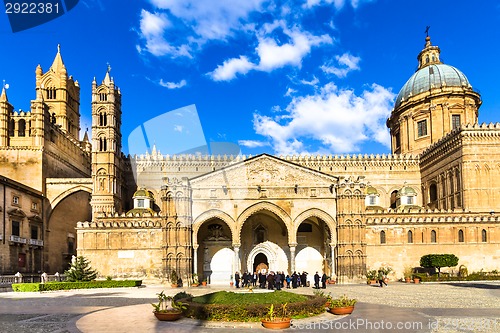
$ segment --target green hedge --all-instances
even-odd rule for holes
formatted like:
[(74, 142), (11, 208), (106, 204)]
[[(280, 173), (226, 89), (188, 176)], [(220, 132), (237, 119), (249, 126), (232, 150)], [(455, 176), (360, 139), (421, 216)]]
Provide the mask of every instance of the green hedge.
[(62, 290), (81, 289), (104, 288), (129, 287), (134, 287), (142, 285), (142, 280), (118, 280), (116, 281), (112, 280), (110, 281), (100, 281), (78, 282), (49, 282), (44, 284), (40, 283), (30, 283), (12, 284), (13, 291), (20, 292), (32, 292), (51, 291)]
[(442, 282), (465, 281), (483, 281), (496, 280), (500, 280), (500, 275), (486, 275), (478, 273), (474, 273), (470, 274), (466, 277), (459, 277), (443, 275), (443, 272), (440, 277), (436, 274), (429, 276), (425, 274), (413, 274), (413, 276), (419, 276), (422, 282)]
[[(196, 319), (222, 321), (259, 321), (264, 318), (268, 311), (270, 303), (274, 304), (276, 311), (280, 313), (281, 303), (287, 303), (287, 312), (288, 316), (297, 318), (307, 317), (320, 314), (325, 312), (325, 308), (326, 298), (319, 296), (304, 296), (307, 298), (303, 301), (295, 302), (278, 302), (272, 301), (266, 304), (245, 303), (221, 304), (206, 304), (195, 302), (191, 299), (184, 299), (180, 301), (188, 304), (188, 309), (183, 311), (185, 316)], [(274, 298), (269, 294), (259, 294), (265, 296), (268, 300)], [(240, 296), (245, 296), (248, 294), (237, 294)]]

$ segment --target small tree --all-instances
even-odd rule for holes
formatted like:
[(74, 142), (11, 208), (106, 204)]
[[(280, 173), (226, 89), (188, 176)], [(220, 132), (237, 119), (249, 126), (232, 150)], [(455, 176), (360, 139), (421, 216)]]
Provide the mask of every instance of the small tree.
[(458, 265), (459, 258), (452, 254), (429, 254), (421, 257), (420, 262), (420, 267), (433, 268), (438, 268), (438, 277), (440, 277), (440, 271), (441, 267), (453, 267)]
[(91, 281), (96, 279), (98, 273), (90, 267), (90, 263), (87, 259), (82, 256), (72, 256), (70, 267), (65, 273), (67, 280), (71, 282), (82, 281)]

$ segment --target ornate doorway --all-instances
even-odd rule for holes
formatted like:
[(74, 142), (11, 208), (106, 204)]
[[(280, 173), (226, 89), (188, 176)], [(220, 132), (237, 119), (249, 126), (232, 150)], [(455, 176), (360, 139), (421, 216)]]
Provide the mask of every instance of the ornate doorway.
[(249, 273), (251, 273), (255, 272), (259, 273), (262, 271), (264, 274), (268, 272), (269, 265), (268, 260), (265, 254), (261, 253), (258, 253), (255, 257), (253, 267), (254, 268), (252, 272)]
[(287, 255), (281, 247), (274, 243), (269, 241), (266, 241), (255, 246), (250, 252), (248, 256), (246, 268), (249, 273), (253, 269), (258, 256), (261, 258), (263, 256), (267, 259), (268, 263), (268, 270), (273, 271), (281, 271), (288, 272), (289, 268), (289, 264)]

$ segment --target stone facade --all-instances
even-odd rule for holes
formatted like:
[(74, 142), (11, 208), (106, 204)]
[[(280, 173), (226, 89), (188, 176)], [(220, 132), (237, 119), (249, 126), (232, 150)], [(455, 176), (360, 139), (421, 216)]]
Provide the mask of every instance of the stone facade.
[[(11, 132), (0, 131), (0, 139), (9, 142), (3, 149), (10, 152), (1, 172), (38, 190), (46, 197), (47, 206), (43, 237), (49, 243), (43, 247), (45, 257), (60, 256), (75, 227), (78, 254), (87, 257), (102, 276), (133, 277), (166, 281), (174, 269), (183, 281), (190, 281), (194, 273), (213, 284), (229, 282), (235, 271), (270, 270), (324, 272), (344, 283), (363, 280), (367, 270), (387, 266), (394, 268), (396, 277), (402, 277), (404, 267), (418, 267), (420, 256), (431, 253), (454, 253), (470, 271), (499, 269), (497, 264), (500, 254), (499, 192), (500, 154), (500, 124), (478, 125), (479, 94), (473, 90), (464, 74), (455, 68), (441, 63), (438, 49), (428, 39), (418, 58), (419, 68), (402, 89), (387, 124), (392, 136), (392, 154), (373, 155), (273, 156), (269, 155), (243, 156), (161, 155), (155, 148), (143, 155), (125, 157), (121, 152), (121, 94), (108, 71), (100, 85), (92, 82), (92, 145), (86, 141), (61, 144), (60, 150), (69, 152), (57, 161), (41, 150), (39, 159), (30, 156), (38, 150), (10, 146)], [(58, 135), (64, 135), (70, 141), (76, 113), (72, 110), (66, 118), (55, 112), (55, 121), (66, 122), (69, 127), (53, 126), (49, 120), (44, 123)], [(0, 124), (7, 124), (17, 116), (8, 102), (4, 91), (0, 100)], [(34, 177), (30, 178), (6, 161), (26, 165), (33, 162)], [(59, 264), (47, 259), (42, 263), (51, 269)], [(47, 171), (40, 166), (42, 157), (47, 160)], [(54, 146), (68, 141), (55, 139)], [(43, 95), (41, 84), (36, 91)]]

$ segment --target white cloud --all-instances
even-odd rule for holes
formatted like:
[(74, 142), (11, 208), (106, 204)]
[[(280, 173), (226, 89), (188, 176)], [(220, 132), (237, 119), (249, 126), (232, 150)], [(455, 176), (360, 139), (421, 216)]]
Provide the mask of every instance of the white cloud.
[(164, 31), (173, 25), (171, 23), (164, 13), (151, 13), (144, 9), (141, 11), (140, 30), (140, 36), (145, 42), (144, 48), (139, 45), (135, 46), (139, 52), (146, 51), (156, 56), (161, 56), (169, 54), (175, 57), (183, 56), (190, 57), (190, 49), (188, 45), (173, 46), (164, 39)]
[(184, 127), (182, 125), (175, 125), (174, 127), (174, 131), (181, 132), (182, 134)]
[(384, 122), (390, 114), (392, 103), (395, 95), (389, 90), (381, 86), (374, 84), (357, 96), (352, 90), (339, 90), (334, 84), (330, 83), (323, 87), (317, 94), (294, 98), (286, 109), (288, 116), (272, 118), (267, 116), (254, 114), (254, 128), (257, 133), (270, 139), (273, 148), (277, 154), (298, 154), (307, 152), (307, 140), (320, 141), (319, 150), (337, 153), (354, 152), (359, 151), (361, 143), (368, 140), (374, 140), (388, 147), (390, 146), (390, 137)]
[(270, 145), (269, 142), (266, 142), (254, 140), (239, 140), (238, 143), (239, 145), (244, 146), (250, 148), (254, 148), (268, 146)]
[(187, 83), (184, 79), (177, 83), (173, 82), (166, 82), (161, 79), (159, 83), (160, 85), (169, 89), (176, 89), (181, 88), (187, 85)]
[(258, 55), (260, 59), (258, 69), (267, 72), (289, 65), (300, 67), (303, 58), (310, 53), (311, 47), (323, 44), (330, 44), (333, 42), (330, 36), (326, 35), (319, 36), (315, 36), (306, 31), (302, 31), (297, 27), (290, 29), (286, 27), (284, 21), (278, 21), (270, 25), (264, 26), (263, 31), (265, 34), (269, 34), (278, 28), (282, 29), (284, 34), (289, 37), (290, 41), (289, 43), (278, 44), (275, 38), (267, 37), (259, 37), (259, 44), (256, 49)]
[(315, 75), (311, 81), (301, 80), (300, 79), (300, 83), (302, 83), (304, 85), (316, 86), (319, 82), (319, 80)]
[(345, 53), (339, 57), (338, 54), (335, 58), (339, 66), (328, 65), (324, 65), (320, 67), (324, 72), (329, 74), (333, 74), (340, 78), (346, 77), (348, 73), (354, 70), (360, 70), (359, 63), (361, 58), (353, 56), (348, 53)]
[[(333, 41), (329, 35), (315, 36), (305, 31), (301, 31), (298, 27), (288, 28), (283, 20), (264, 24), (258, 33), (258, 37), (259, 43), (255, 50), (259, 59), (259, 63), (253, 63), (245, 56), (230, 59), (225, 61), (212, 72), (208, 74), (216, 81), (225, 81), (232, 80), (238, 74), (245, 74), (252, 70), (270, 72), (288, 65), (301, 68), (302, 61), (310, 52), (312, 47), (322, 44), (331, 44)], [(289, 42), (279, 44), (276, 39), (269, 36), (277, 29), (281, 29), (285, 36), (289, 37)]]
[(160, 9), (166, 10), (193, 30), (197, 38), (197, 42), (203, 43), (209, 40), (223, 40), (235, 30), (239, 29), (242, 22), (251, 12), (260, 10), (262, 3), (266, 0), (248, 0), (235, 2), (231, 1), (214, 1), (192, 0), (150, 0), (153, 5)]
[(231, 80), (235, 78), (237, 74), (241, 74), (245, 75), (249, 71), (255, 67), (255, 65), (249, 61), (247, 57), (243, 56), (238, 57), (240, 58), (234, 58), (224, 61), (223, 65), (219, 65), (213, 72), (207, 74), (215, 81), (227, 81)]

